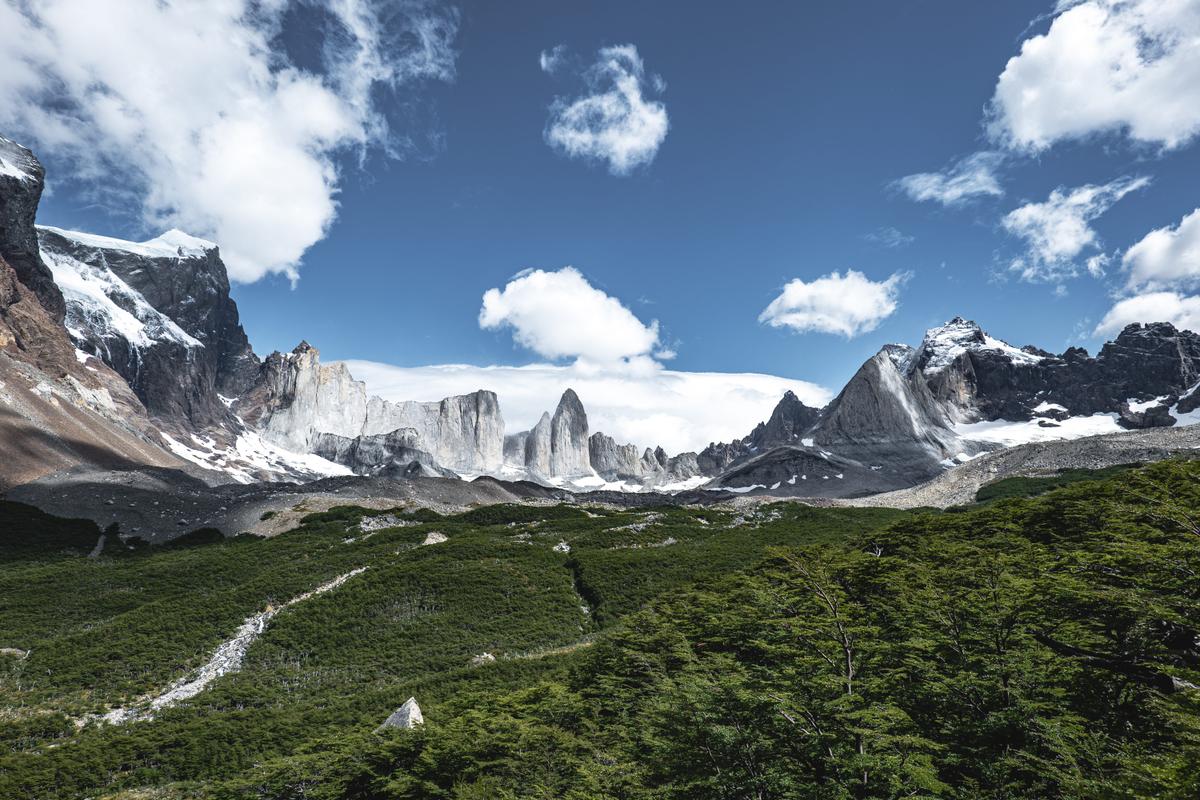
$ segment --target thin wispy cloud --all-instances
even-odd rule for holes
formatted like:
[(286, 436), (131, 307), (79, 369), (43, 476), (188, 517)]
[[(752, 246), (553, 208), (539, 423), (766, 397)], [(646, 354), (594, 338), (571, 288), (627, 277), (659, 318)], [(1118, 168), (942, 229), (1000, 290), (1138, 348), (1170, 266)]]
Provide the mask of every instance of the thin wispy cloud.
[(848, 269), (844, 275), (836, 271), (808, 282), (798, 279), (788, 282), (780, 293), (759, 316), (759, 321), (774, 327), (785, 327), (801, 333), (816, 332), (840, 335), (848, 339), (875, 330), (881, 322), (897, 310), (899, 290), (912, 273), (898, 272), (882, 281), (873, 281), (861, 272)]
[(1174, 149), (1192, 141), (1200, 131), (1200, 13), (1196, 3), (1185, 0), (1069, 0), (1058, 3), (1048, 31), (1024, 40), (1019, 54), (1010, 59), (999, 77), (989, 109), (989, 134), (995, 142), (1016, 149), (1042, 151), (1059, 141), (1084, 138), (1103, 132), (1121, 132), (1132, 140)]
[(1072, 189), (1056, 188), (1045, 201), (1026, 204), (1008, 213), (1002, 220), (1003, 230), (1023, 240), (1026, 246), (1026, 253), (1012, 261), (1010, 268), (1019, 274), (1022, 280), (1033, 282), (1057, 282), (1076, 276), (1079, 270), (1076, 260), (1084, 251), (1099, 246), (1099, 238), (1091, 223), (1129, 193), (1147, 186), (1151, 179), (1144, 177), (1123, 177), (1103, 185), (1086, 185)]
[[(429, 2), (376, 2), (349, 0), (196, 3), (155, 0), (46, 0), (36, 3), (0, 4), (0, 124), (47, 156), (70, 165), (74, 177), (105, 187), (104, 197), (125, 199), (150, 230), (177, 227), (219, 242), (232, 279), (251, 282), (273, 272), (295, 277), (306, 250), (324, 237), (336, 216), (339, 179), (335, 158), (341, 153), (377, 148), (395, 157), (404, 152), (405, 133), (393, 131), (380, 101), (420, 81), (453, 79), (458, 14)], [(306, 68), (293, 63), (277, 45), (285, 26), (310, 18), (313, 53)]]
[[(570, 157), (605, 163), (613, 175), (624, 176), (653, 161), (668, 133), (669, 121), (665, 104), (649, 96), (662, 93), (666, 85), (658, 75), (647, 76), (642, 58), (635, 45), (627, 44), (600, 49), (596, 62), (583, 72), (584, 94), (574, 97), (559, 97), (552, 103), (544, 137), (548, 145)], [(558, 72), (566, 52), (557, 47), (541, 55), (542, 70)]]
[(886, 226), (866, 234), (863, 238), (870, 243), (889, 249), (896, 249), (908, 246), (915, 241), (915, 237), (901, 231), (894, 227)]
[(1004, 154), (983, 150), (960, 159), (938, 172), (916, 173), (899, 179), (892, 184), (917, 202), (935, 202), (945, 206), (957, 206), (977, 198), (1003, 196), (1004, 192), (998, 177), (998, 171), (1004, 160)]

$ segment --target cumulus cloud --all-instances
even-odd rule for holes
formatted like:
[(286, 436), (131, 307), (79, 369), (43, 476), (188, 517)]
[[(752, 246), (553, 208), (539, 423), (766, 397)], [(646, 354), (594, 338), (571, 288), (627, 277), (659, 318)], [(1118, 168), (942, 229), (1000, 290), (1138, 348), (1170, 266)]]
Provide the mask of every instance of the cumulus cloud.
[(800, 332), (819, 332), (843, 335), (848, 339), (873, 330), (897, 309), (900, 286), (911, 276), (909, 272), (898, 272), (883, 281), (872, 281), (862, 273), (848, 269), (844, 276), (836, 271), (809, 282), (795, 279), (786, 284), (781, 293), (759, 316), (759, 321), (775, 327), (787, 327)]
[[(612, 175), (627, 175), (637, 168), (653, 161), (668, 132), (669, 123), (665, 105), (660, 101), (646, 98), (648, 94), (661, 93), (665, 84), (659, 76), (646, 76), (643, 60), (633, 44), (602, 48), (598, 54), (598, 60), (582, 74), (587, 93), (574, 99), (558, 97), (551, 106), (549, 119), (543, 135), (547, 144), (571, 157), (606, 162)], [(542, 69), (553, 72), (561, 63), (564, 55), (560, 47), (541, 57)]]
[(932, 201), (947, 206), (960, 205), (974, 198), (989, 196), (998, 197), (1003, 195), (1004, 191), (999, 182), (997, 172), (1005, 157), (1000, 152), (982, 151), (960, 159), (939, 172), (912, 174), (897, 180), (894, 185), (916, 201)]
[[(378, 100), (414, 81), (453, 78), (457, 16), (422, 0), (223, 0), (212, 4), (179, 0), (41, 0), (36, 3), (0, 4), (0, 124), (98, 189), (106, 199), (132, 202), (147, 228), (179, 227), (218, 242), (234, 280), (252, 281), (272, 272), (295, 276), (305, 251), (324, 236), (336, 215), (339, 178), (334, 159), (339, 153), (379, 146), (391, 155), (402, 153), (404, 138), (391, 130)], [(293, 24), (308, 26), (290, 40), (307, 42), (311, 50), (292, 59), (281, 44)]]
[(1061, 140), (1077, 139), (1105, 131), (1122, 131), (1132, 140), (1173, 148), (1191, 141), (1200, 130), (1200, 5), (1192, 0), (1067, 0), (1059, 2), (1048, 32), (1024, 40), (1018, 55), (1010, 59), (1000, 76), (990, 106), (989, 134), (1007, 146), (1039, 151)]
[(785, 391), (791, 390), (805, 403), (816, 408), (825, 405), (833, 395), (826, 388), (807, 382), (761, 374), (690, 372), (662, 369), (640, 374), (619, 370), (598, 370), (579, 365), (478, 366), (446, 365), (405, 368), (365, 361), (348, 361), (347, 365), (356, 378), (365, 381), (370, 392), (395, 400), (435, 400), (484, 388), (496, 391), (508, 433), (530, 429), (544, 411), (553, 411), (564, 389), (575, 388), (585, 406), (592, 432), (600, 431), (640, 447), (661, 445), (671, 453), (697, 451), (713, 441), (725, 441), (746, 435), (758, 422), (766, 419)]
[(1099, 245), (1098, 236), (1090, 224), (1124, 196), (1149, 184), (1149, 178), (1142, 177), (1134, 178), (1124, 177), (1103, 185), (1087, 185), (1069, 190), (1061, 188), (1054, 190), (1045, 202), (1029, 203), (1010, 212), (1001, 221), (1006, 232), (1025, 240), (1028, 252), (1010, 265), (1027, 281), (1060, 281), (1078, 274), (1075, 259), (1086, 249)]
[(484, 295), (478, 321), (483, 329), (511, 328), (517, 343), (546, 358), (553, 359), (573, 358), (585, 364), (634, 366), (652, 368), (656, 366), (655, 358), (670, 358), (674, 353), (659, 348), (659, 330), (657, 321), (645, 324), (617, 299), (592, 286), (578, 270), (568, 266), (556, 271), (527, 270), (514, 277), (503, 289), (491, 288)]
[(1121, 300), (1110, 309), (1097, 326), (1094, 332), (1096, 336), (1117, 334), (1127, 325), (1133, 323), (1170, 322), (1179, 328), (1200, 331), (1200, 297), (1182, 295), (1176, 292), (1164, 291), (1143, 294)]
[(1196, 209), (1183, 217), (1179, 224), (1153, 230), (1126, 251), (1122, 260), (1123, 267), (1128, 271), (1128, 288), (1132, 290), (1194, 286), (1200, 283), (1200, 209)]

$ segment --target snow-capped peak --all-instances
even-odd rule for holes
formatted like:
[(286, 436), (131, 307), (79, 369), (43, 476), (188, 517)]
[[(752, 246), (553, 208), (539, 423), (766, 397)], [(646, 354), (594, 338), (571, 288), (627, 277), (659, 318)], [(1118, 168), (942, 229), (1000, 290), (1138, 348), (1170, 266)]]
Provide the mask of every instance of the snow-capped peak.
[(139, 243), (98, 235), (61, 229), (50, 226), (37, 226), (41, 229), (52, 232), (62, 237), (88, 247), (104, 250), (122, 251), (145, 257), (156, 258), (186, 258), (203, 257), (207, 252), (216, 248), (216, 244), (190, 235), (176, 229), (172, 229), (155, 238)]
[(1042, 361), (1043, 357), (1020, 349), (987, 334), (975, 322), (956, 317), (943, 325), (928, 330), (918, 351), (915, 363), (920, 364), (924, 374), (929, 375), (942, 371), (963, 353), (969, 351), (993, 351), (1007, 356), (1013, 363), (1034, 364)]

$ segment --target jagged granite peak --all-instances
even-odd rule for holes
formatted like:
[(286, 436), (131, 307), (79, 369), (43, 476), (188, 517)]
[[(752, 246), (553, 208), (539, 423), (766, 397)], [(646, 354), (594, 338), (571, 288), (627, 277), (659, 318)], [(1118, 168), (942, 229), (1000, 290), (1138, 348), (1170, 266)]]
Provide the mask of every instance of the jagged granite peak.
[(64, 300), (49, 269), (40, 256), (35, 217), (44, 187), (44, 168), (31, 151), (7, 138), (0, 137), (0, 254), (14, 271), (18, 280), (32, 291), (54, 321), (61, 323), (65, 318), (66, 309)]
[(911, 364), (929, 376), (950, 366), (965, 353), (987, 351), (1001, 354), (1017, 363), (1036, 364), (1044, 357), (1031, 349), (1021, 349), (988, 335), (976, 322), (957, 316), (943, 325), (927, 330), (922, 343), (913, 357)]
[(258, 375), (259, 365), (240, 322), (237, 306), (231, 297), (227, 271), (216, 246), (177, 231), (140, 243), (43, 226), (37, 228), (41, 252), (67, 302), (66, 324), (80, 349), (97, 356), (123, 375), (153, 415), (201, 426), (222, 423), (228, 416), (220, 396), (235, 397), (246, 391)]
[(820, 410), (807, 406), (789, 389), (774, 409), (769, 419), (764, 423), (760, 423), (750, 435), (747, 443), (753, 450), (764, 451), (772, 447), (787, 444), (797, 444), (812, 428), (820, 416)]
[(550, 441), (550, 475), (554, 477), (577, 477), (592, 474), (588, 446), (589, 433), (587, 414), (575, 390), (568, 388), (564, 392), (551, 420)]
[(416, 432), (415, 448), (429, 454), (438, 466), (460, 473), (491, 473), (501, 468), (503, 453), (504, 425), (495, 393), (485, 390), (432, 402), (392, 402), (368, 395), (365, 384), (354, 379), (344, 363), (321, 365), (318, 350), (304, 341), (290, 353), (272, 353), (264, 362), (254, 388), (233, 407), (272, 443), (293, 450), (311, 452), (325, 433), (348, 439), (385, 436), (403, 428)]

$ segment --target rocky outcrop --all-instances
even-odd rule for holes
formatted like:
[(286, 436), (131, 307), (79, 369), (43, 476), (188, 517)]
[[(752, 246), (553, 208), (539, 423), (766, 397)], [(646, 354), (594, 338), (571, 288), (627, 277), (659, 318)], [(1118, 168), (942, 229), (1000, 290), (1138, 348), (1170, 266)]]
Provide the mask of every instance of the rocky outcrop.
[(402, 729), (411, 729), (424, 723), (422, 712), (414, 697), (410, 697), (403, 705), (395, 710), (382, 724), (378, 730), (383, 730), (391, 728)]
[(0, 254), (15, 274), (17, 280), (31, 291), (54, 322), (61, 323), (65, 317), (65, 303), (49, 269), (41, 260), (35, 222), (35, 217), (44, 185), (44, 168), (31, 151), (8, 139), (0, 137)]
[(589, 437), (589, 450), (592, 469), (601, 477), (609, 481), (639, 482), (649, 487), (679, 482), (703, 475), (695, 453), (687, 452), (671, 457), (660, 447), (654, 449), (646, 448), (640, 454), (633, 444), (618, 444), (611, 436), (598, 432)]
[(355, 474), (386, 477), (409, 476), (416, 474), (427, 477), (458, 477), (455, 473), (441, 467), (431, 454), (420, 448), (420, 436), (414, 428), (401, 428), (386, 434), (349, 438), (330, 433), (317, 433), (311, 444), (312, 453), (335, 463), (349, 467)]
[[(318, 446), (335, 453), (354, 453), (354, 461), (363, 469), (374, 469), (393, 462), (389, 457), (368, 467), (364, 458), (367, 454), (384, 458), (387, 442), (423, 453), (438, 467), (461, 473), (492, 473), (499, 469), (503, 460), (504, 426), (496, 395), (486, 390), (433, 402), (391, 402), (368, 396), (364, 383), (354, 380), (344, 364), (321, 365), (318, 351), (304, 341), (290, 353), (274, 353), (265, 360), (255, 387), (233, 405), (235, 410), (270, 441), (289, 449), (315, 453)], [(330, 435), (359, 445), (334, 445)]]

